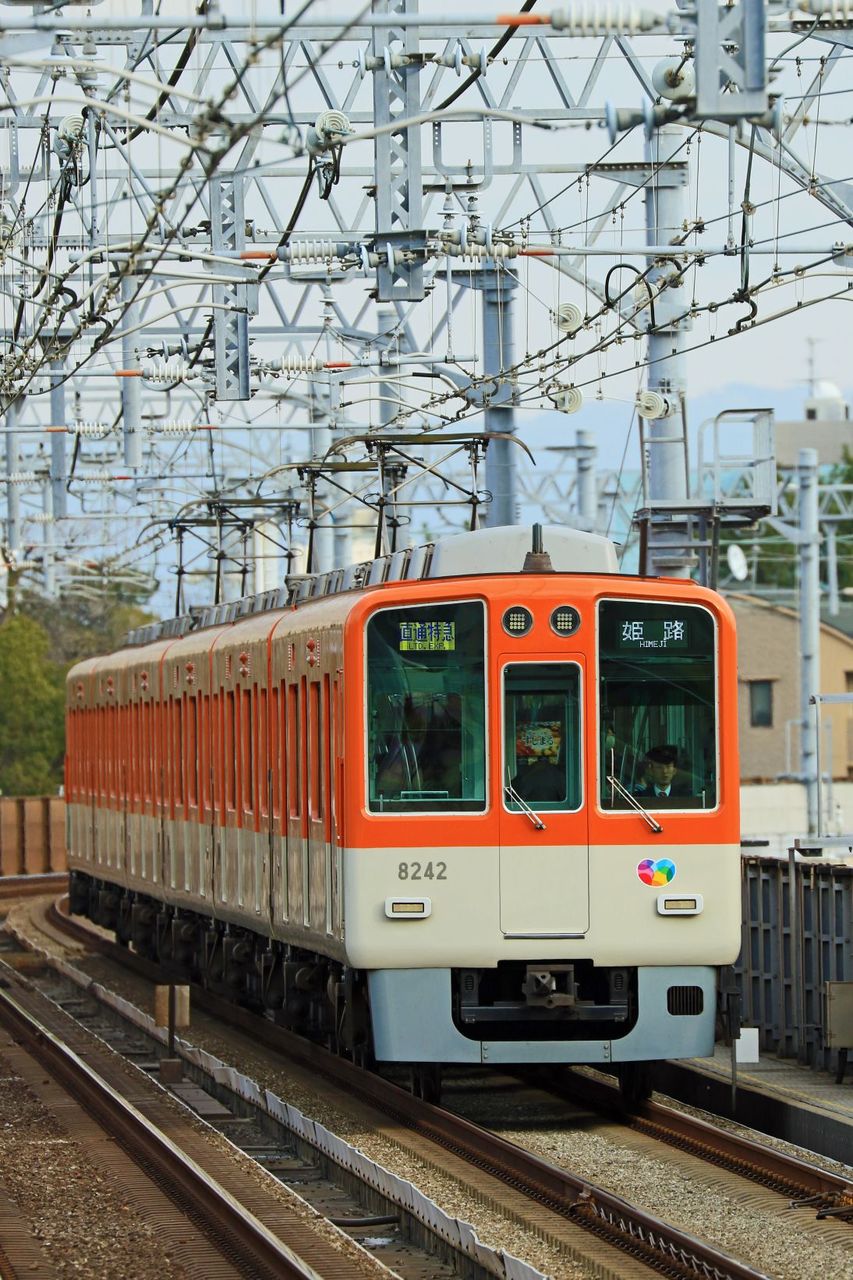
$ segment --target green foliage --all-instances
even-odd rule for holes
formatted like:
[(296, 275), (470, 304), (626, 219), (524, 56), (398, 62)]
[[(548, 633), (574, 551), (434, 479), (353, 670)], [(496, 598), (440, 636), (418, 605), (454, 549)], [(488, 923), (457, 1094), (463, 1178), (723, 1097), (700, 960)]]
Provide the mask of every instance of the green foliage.
[(0, 626), (0, 789), (7, 795), (41, 794), (55, 791), (61, 781), (64, 744), (64, 672), (49, 656), (50, 641), (47, 633), (35, 620), (21, 615), (7, 616)]
[(33, 592), (17, 590), (0, 622), (0, 791), (6, 795), (55, 794), (63, 779), (65, 679), (68, 668), (80, 659), (114, 650), (122, 645), (126, 631), (151, 619), (140, 606), (140, 598), (109, 582), (83, 594), (69, 593), (58, 600), (47, 600)]
[(74, 593), (63, 594), (59, 600), (47, 600), (33, 593), (25, 593), (19, 600), (20, 610), (41, 624), (50, 639), (49, 657), (66, 668), (82, 658), (112, 651), (121, 646), (127, 631), (152, 619), (151, 615), (111, 584), (98, 592), (85, 595)]

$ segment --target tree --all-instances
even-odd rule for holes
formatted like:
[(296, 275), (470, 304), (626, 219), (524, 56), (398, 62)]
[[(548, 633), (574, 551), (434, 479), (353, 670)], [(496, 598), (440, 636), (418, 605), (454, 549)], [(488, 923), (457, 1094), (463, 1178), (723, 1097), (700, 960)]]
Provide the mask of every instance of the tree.
[(64, 748), (64, 674), (62, 668), (49, 658), (50, 640), (44, 628), (32, 618), (8, 613), (0, 625), (0, 790), (7, 795), (43, 794), (56, 791), (62, 780), (62, 764)]
[(0, 621), (0, 791), (7, 795), (55, 794), (63, 779), (65, 679), (69, 667), (82, 658), (112, 651), (121, 646), (127, 631), (152, 619), (139, 605), (145, 594), (97, 577), (85, 592), (67, 592), (57, 600), (47, 599), (30, 590), (22, 590), (15, 580), (9, 592), (9, 605)]

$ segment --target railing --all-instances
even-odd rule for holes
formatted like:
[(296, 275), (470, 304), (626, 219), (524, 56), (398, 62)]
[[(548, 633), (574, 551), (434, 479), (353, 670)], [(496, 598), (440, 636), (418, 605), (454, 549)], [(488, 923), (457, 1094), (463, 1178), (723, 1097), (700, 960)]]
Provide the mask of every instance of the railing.
[(743, 945), (737, 968), (741, 986), (744, 1024), (759, 1027), (761, 1048), (826, 1071), (835, 1069), (836, 1055), (826, 1045), (826, 982), (853, 981), (853, 867), (818, 859), (796, 862), (792, 881), (790, 860), (771, 857), (746, 856), (742, 857)]

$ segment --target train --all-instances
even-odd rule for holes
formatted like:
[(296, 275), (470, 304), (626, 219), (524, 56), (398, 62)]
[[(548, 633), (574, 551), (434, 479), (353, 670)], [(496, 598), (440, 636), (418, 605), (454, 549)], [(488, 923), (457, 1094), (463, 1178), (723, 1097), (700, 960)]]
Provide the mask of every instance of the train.
[(620, 574), (613, 542), (573, 528), (537, 526), (475, 529), (329, 573), (292, 578), (278, 589), (137, 629), (119, 651), (79, 662), (67, 675), (66, 791), (70, 905), (140, 953), (367, 1064), (405, 1064), (422, 1096), (434, 1096), (448, 1064), (589, 1064), (616, 1073), (629, 1096), (647, 1089), (648, 1063), (713, 1053), (719, 968), (735, 962), (741, 941), (736, 637), (732, 613), (720, 595), (689, 580)]

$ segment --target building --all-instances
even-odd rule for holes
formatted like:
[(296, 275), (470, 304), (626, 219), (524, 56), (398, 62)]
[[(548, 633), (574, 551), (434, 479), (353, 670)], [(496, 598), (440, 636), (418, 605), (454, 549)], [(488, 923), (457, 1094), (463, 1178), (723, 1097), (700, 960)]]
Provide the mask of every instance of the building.
[(845, 449), (853, 454), (853, 423), (848, 406), (839, 388), (831, 382), (818, 379), (804, 403), (803, 419), (794, 421), (775, 421), (775, 438), (777, 466), (784, 470), (796, 468), (798, 451), (805, 446), (817, 449), (819, 465), (836, 465), (843, 462)]
[[(726, 597), (736, 616), (738, 628), (739, 678), (739, 720), (742, 781), (771, 781), (797, 772), (799, 761), (800, 688), (799, 683), (799, 617), (795, 610), (744, 594), (730, 594)], [(840, 626), (821, 621), (820, 634), (821, 693), (853, 693), (853, 639)], [(832, 706), (823, 714), (822, 769), (837, 779), (853, 778), (853, 707)]]

